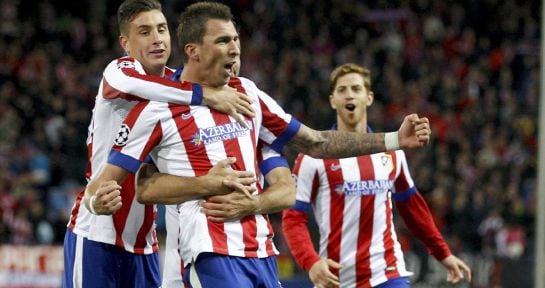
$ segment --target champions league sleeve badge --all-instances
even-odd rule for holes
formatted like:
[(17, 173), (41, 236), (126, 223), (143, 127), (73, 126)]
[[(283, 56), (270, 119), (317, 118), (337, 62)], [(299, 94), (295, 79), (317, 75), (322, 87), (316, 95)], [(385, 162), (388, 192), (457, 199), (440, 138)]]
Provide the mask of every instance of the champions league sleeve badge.
[(114, 144), (118, 146), (123, 146), (127, 143), (130, 131), (130, 129), (128, 125), (126, 124), (122, 124), (114, 140)]

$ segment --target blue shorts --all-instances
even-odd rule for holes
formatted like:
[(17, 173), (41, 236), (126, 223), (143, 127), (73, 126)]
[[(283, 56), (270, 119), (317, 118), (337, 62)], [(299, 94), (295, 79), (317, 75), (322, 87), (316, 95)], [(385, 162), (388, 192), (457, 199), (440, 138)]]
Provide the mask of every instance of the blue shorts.
[(277, 275), (278, 270), (275, 256), (263, 258), (249, 258), (230, 256), (211, 253), (201, 253), (198, 257), (195, 263), (190, 264), (186, 269), (185, 276), (192, 288), (242, 287), (265, 288), (282, 288)]
[(374, 287), (375, 288), (410, 288), (410, 282), (408, 278), (409, 277), (397, 277), (399, 278), (394, 278), (387, 281)]
[(160, 270), (158, 257), (158, 253), (147, 255), (134, 254), (123, 250), (113, 245), (92, 241), (77, 235), (68, 229), (67, 230), (64, 241), (64, 265), (63, 288), (77, 288), (82, 287), (86, 288), (123, 287), (136, 287), (141, 288), (161, 287)]

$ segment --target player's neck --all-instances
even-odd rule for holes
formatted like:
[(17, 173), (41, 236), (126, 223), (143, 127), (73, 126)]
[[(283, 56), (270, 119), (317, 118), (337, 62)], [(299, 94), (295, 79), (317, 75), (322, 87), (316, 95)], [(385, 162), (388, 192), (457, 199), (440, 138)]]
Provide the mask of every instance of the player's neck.
[(153, 68), (151, 67), (143, 67), (147, 75), (151, 75), (163, 77), (165, 73), (165, 68), (164, 66), (162, 67)]
[(179, 79), (180, 81), (184, 81), (201, 84), (202, 85), (206, 85), (212, 87), (221, 87), (225, 85), (225, 83), (216, 83), (209, 81), (210, 77), (207, 77), (208, 73), (199, 68), (195, 63), (186, 63), (182, 72)]
[(337, 119), (337, 130), (342, 131), (352, 132), (363, 133), (367, 133), (367, 124), (365, 120), (360, 121), (356, 124), (350, 124), (343, 121), (339, 119)]

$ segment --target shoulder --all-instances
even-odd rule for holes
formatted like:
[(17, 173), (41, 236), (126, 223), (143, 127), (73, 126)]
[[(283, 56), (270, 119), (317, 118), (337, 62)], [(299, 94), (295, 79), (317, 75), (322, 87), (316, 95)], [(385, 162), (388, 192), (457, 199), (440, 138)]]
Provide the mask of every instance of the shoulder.
[(143, 66), (135, 59), (131, 57), (127, 56), (123, 56), (112, 60), (107, 66), (106, 70), (113, 69), (118, 70), (125, 69), (125, 68), (137, 70), (141, 72), (143, 72)]

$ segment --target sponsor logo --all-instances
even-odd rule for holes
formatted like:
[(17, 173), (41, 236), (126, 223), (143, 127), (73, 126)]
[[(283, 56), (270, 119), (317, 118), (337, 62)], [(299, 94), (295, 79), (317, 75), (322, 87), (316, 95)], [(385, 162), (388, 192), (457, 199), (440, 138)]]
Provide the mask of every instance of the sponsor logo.
[(336, 185), (334, 188), (334, 192), (340, 195), (353, 196), (364, 196), (381, 194), (393, 190), (393, 185), (394, 185), (392, 180), (364, 180), (362, 181), (351, 181)]
[(114, 144), (118, 146), (124, 146), (127, 142), (129, 137), (130, 131), (130, 127), (126, 124), (122, 124), (114, 140)]
[(253, 122), (249, 120), (246, 120), (247, 125), (250, 127), (249, 129), (242, 126), (237, 122), (227, 123), (222, 125), (205, 128), (200, 128), (198, 132), (195, 133), (192, 141), (191, 141), (194, 145), (199, 146), (203, 144), (210, 144), (215, 142), (224, 141), (246, 136), (250, 130), (253, 130)]
[(190, 113), (182, 113), (182, 114), (181, 116), (183, 120), (187, 120), (191, 118), (192, 116), (192, 114)]

